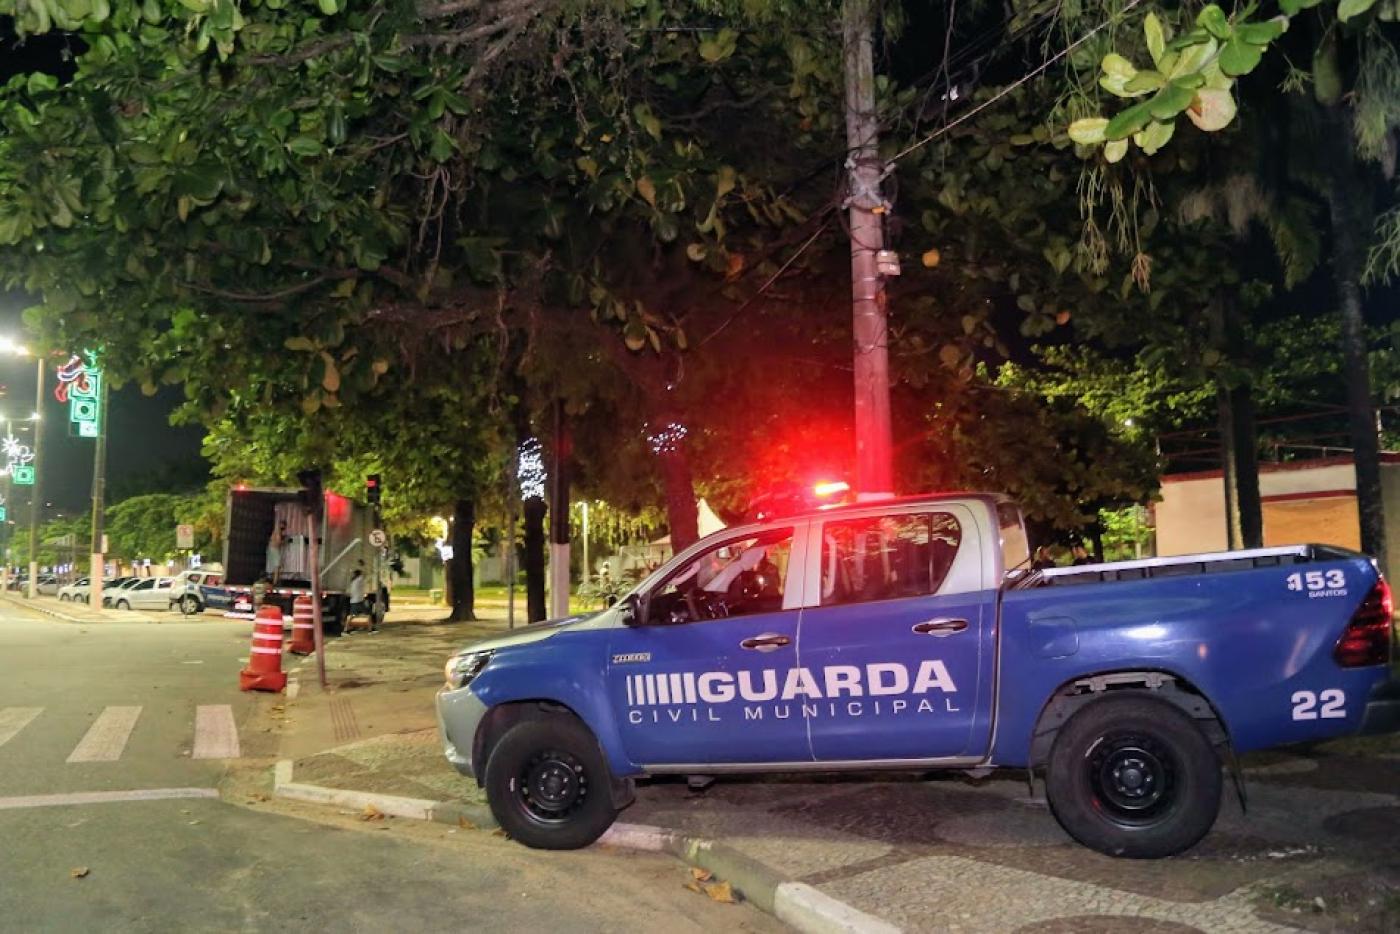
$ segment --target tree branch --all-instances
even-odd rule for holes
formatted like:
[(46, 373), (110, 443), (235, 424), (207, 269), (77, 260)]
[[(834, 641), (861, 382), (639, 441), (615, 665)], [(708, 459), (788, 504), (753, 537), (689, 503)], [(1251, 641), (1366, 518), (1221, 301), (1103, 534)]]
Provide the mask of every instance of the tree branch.
[(351, 268), (326, 272), (310, 280), (272, 292), (263, 293), (234, 291), (194, 282), (181, 282), (182, 286), (196, 292), (243, 303), (258, 304), (276, 303), (284, 299), (310, 290), (326, 282), (354, 278), (362, 274), (362, 270)]

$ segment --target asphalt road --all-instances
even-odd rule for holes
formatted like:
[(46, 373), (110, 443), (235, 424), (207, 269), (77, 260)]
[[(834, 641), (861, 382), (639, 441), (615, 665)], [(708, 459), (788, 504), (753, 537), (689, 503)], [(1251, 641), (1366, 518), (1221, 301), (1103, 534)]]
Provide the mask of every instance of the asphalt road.
[(487, 834), (407, 821), (359, 821), (356, 816), (231, 793), (222, 801), (217, 792), (266, 767), (274, 751), (267, 736), (246, 734), (255, 705), (276, 704), (276, 696), (240, 694), (236, 675), (248, 653), (246, 622), (70, 624), (35, 618), (11, 605), (0, 605), (0, 917), (8, 930), (67, 931), (481, 930), (636, 931), (781, 930), (781, 925), (750, 907), (719, 904), (682, 888), (689, 872), (669, 857), (596, 848), (574, 853), (539, 853)]

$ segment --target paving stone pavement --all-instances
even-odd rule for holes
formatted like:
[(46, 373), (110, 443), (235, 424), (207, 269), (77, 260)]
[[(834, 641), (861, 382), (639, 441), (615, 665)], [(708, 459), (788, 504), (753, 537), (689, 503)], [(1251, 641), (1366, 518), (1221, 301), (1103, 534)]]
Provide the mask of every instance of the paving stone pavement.
[(1201, 844), (1176, 859), (1147, 861), (1111, 859), (1076, 844), (1061, 830), (1041, 798), (1028, 796), (1024, 775), (1000, 772), (979, 781), (961, 775), (725, 778), (697, 795), (682, 781), (657, 780), (644, 786), (626, 818), (716, 838), (802, 882), (911, 931), (990, 932), (1122, 931), (1130, 917), (1133, 931), (1262, 932), (1303, 929), (1321, 931), (1400, 931), (1400, 758), (1390, 758), (1368, 739), (1245, 758), (1250, 809), (1244, 814), (1231, 794), (1213, 831)]

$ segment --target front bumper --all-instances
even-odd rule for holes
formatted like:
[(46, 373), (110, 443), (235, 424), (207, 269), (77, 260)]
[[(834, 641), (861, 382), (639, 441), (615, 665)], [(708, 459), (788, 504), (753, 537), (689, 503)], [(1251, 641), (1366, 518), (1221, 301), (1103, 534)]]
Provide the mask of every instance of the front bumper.
[(1400, 679), (1394, 677), (1375, 685), (1368, 696), (1359, 733), (1363, 735), (1400, 732)]
[(460, 773), (474, 778), (478, 777), (473, 764), (472, 755), (478, 728), (488, 709), (472, 692), (469, 686), (454, 690), (445, 688), (436, 695), (436, 713), (446, 758)]

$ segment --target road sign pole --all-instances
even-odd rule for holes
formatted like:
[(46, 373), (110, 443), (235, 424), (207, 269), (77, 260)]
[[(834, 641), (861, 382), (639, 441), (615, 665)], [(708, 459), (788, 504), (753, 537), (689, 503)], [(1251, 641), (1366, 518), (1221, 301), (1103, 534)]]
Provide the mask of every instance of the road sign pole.
[(104, 372), (99, 378), (101, 385), (99, 406), (97, 411), (98, 425), (94, 456), (94, 471), (92, 491), (93, 511), (89, 583), (90, 605), (102, 608), (103, 582), (105, 574), (105, 534), (104, 530), (105, 478), (107, 437), (108, 383)]

